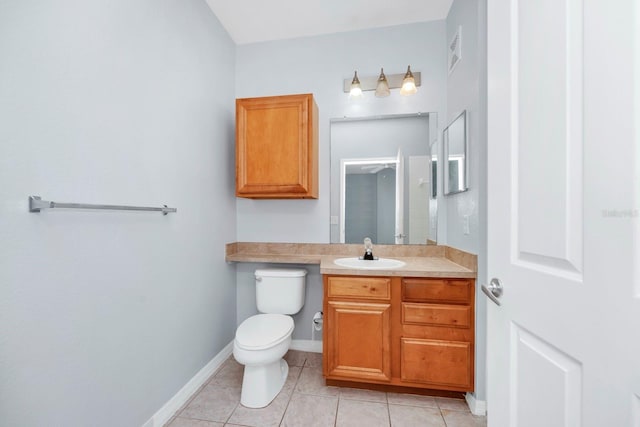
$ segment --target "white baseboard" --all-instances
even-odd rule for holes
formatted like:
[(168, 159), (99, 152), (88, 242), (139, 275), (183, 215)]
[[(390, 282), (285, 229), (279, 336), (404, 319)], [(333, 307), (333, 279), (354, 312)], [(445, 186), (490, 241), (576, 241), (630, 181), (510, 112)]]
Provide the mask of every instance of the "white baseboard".
[(322, 353), (322, 341), (310, 340), (292, 340), (290, 347), (291, 350), (305, 351), (308, 352)]
[(181, 389), (142, 426), (145, 427), (160, 427), (167, 423), (171, 418), (188, 400), (206, 381), (222, 364), (232, 353), (233, 347), (233, 341), (226, 346), (210, 361)]
[(486, 415), (486, 401), (481, 400), (477, 400), (474, 395), (470, 393), (466, 393), (465, 398), (472, 414), (475, 415), (482, 416)]

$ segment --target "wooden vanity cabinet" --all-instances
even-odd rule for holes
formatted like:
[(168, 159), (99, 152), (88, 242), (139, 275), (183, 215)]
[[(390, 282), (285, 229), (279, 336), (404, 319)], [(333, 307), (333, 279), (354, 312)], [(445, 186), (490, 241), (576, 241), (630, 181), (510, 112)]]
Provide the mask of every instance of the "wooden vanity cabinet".
[(448, 391), (474, 391), (474, 318), (475, 284), (473, 279), (441, 278), (412, 278), (324, 275), (324, 329), (323, 366), (325, 378), (331, 381), (359, 382)]
[(236, 99), (236, 196), (257, 199), (318, 198), (318, 110), (312, 94)]

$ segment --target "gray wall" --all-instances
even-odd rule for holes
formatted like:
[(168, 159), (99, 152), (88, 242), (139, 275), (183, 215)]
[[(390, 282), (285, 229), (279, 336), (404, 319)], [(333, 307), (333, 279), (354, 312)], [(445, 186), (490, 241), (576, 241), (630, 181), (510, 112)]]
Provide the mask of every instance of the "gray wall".
[[(0, 424), (8, 426), (141, 426), (233, 338), (236, 315), (235, 268), (224, 262), (224, 243), (235, 240), (234, 153), (234, 74), (235, 46), (202, 0), (96, 0), (89, 2), (62, 0), (47, 2), (8, 0), (0, 2), (0, 257)], [(58, 201), (146, 205), (166, 204), (179, 208), (176, 214), (64, 210), (28, 213), (27, 197), (32, 194)]]
[[(469, 154), (468, 191), (445, 197), (447, 219), (447, 245), (478, 254), (478, 272), (477, 289), (483, 283), (487, 283), (486, 260), (486, 184), (487, 169), (486, 108), (486, 0), (454, 0), (447, 19), (447, 43), (452, 39), (459, 26), (462, 26), (462, 59), (448, 77), (447, 86), (447, 124), (463, 110), (467, 109)], [(486, 374), (486, 299), (481, 292), (476, 292), (476, 399), (485, 400)], [(465, 214), (469, 216), (470, 231), (468, 235), (463, 234), (463, 223)]]

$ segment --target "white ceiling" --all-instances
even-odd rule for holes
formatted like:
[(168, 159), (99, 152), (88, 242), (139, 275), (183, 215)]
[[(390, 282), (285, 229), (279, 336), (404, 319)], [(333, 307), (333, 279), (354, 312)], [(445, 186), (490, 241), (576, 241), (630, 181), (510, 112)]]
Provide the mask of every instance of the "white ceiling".
[(445, 19), (453, 0), (273, 0), (205, 0), (235, 42), (241, 44), (318, 35), (421, 22)]

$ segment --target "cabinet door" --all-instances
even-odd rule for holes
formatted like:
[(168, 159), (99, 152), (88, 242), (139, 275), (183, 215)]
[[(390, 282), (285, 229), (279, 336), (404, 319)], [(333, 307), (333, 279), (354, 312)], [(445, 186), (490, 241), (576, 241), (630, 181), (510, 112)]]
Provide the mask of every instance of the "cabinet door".
[(236, 102), (236, 195), (240, 197), (255, 198), (317, 198), (317, 146), (317, 108), (311, 94), (239, 99)]
[(390, 356), (390, 303), (375, 303), (328, 301), (325, 325), (328, 339), (326, 351), (327, 361), (327, 375), (331, 377), (341, 377), (346, 380), (352, 379), (356, 380), (361, 379), (379, 381), (391, 381)]

